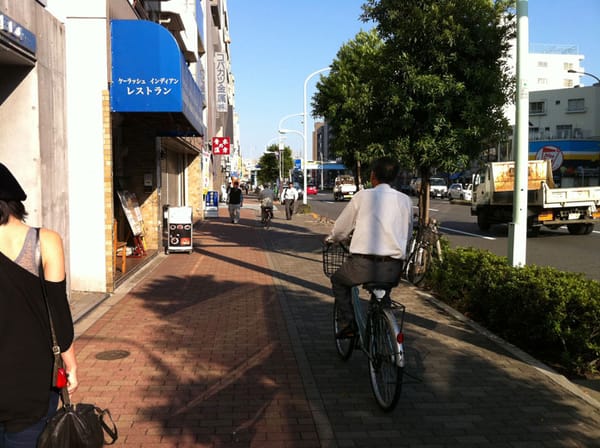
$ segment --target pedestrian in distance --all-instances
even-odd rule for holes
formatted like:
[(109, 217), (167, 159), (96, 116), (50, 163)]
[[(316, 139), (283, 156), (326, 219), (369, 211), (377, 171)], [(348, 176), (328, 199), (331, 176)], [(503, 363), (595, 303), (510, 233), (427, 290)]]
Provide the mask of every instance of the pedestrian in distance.
[(236, 224), (239, 223), (240, 215), (240, 210), (243, 205), (243, 196), (241, 188), (239, 186), (239, 181), (234, 181), (233, 185), (230, 189), (228, 196), (228, 206), (231, 222)]
[(291, 220), (294, 210), (294, 204), (298, 197), (298, 191), (294, 187), (292, 182), (289, 182), (287, 186), (283, 190), (281, 196), (280, 201), (284, 206), (287, 220)]
[(0, 163), (0, 328), (2, 335), (0, 342), (0, 382), (2, 389), (0, 396), (0, 448), (35, 447), (47, 420), (56, 412), (59, 399), (58, 390), (52, 387), (53, 361), (52, 342), (48, 312), (42, 288), (41, 267), (43, 274), (48, 305), (67, 376), (68, 393), (72, 394), (78, 387), (77, 364), (73, 346), (74, 328), (66, 291), (65, 264), (62, 238), (55, 232), (45, 228), (37, 229), (25, 224), (27, 213), (23, 203), (27, 197), (21, 186), (6, 166)]
[(373, 188), (360, 190), (356, 193), (337, 219), (329, 236), (325, 239), (326, 243), (343, 242), (352, 235), (349, 248), (350, 256), (331, 277), (333, 294), (343, 320), (339, 325), (338, 338), (352, 337), (357, 332), (351, 300), (351, 287), (369, 282), (382, 282), (399, 283), (404, 258), (407, 254), (407, 245), (412, 233), (412, 202), (408, 196), (394, 189), (390, 185), (399, 173), (399, 165), (392, 158), (381, 158), (373, 162), (370, 177)]

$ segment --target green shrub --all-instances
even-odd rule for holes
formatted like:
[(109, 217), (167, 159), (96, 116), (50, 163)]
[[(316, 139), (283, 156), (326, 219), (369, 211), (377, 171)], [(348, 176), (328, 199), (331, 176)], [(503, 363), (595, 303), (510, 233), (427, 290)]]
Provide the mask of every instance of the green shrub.
[(444, 249), (444, 261), (435, 263), (426, 280), (428, 287), (442, 300), (505, 339), (543, 361), (559, 365), (573, 373), (597, 372), (600, 368), (600, 283), (586, 278), (582, 274), (562, 272), (553, 268), (536, 266), (514, 267), (510, 266), (506, 257), (499, 257), (489, 252), (470, 248)]

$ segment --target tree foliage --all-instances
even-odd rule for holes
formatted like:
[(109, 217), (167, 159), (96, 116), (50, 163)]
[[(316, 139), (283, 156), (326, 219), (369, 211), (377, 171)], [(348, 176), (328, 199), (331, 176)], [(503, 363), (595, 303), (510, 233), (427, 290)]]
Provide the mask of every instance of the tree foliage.
[[(265, 152), (260, 158), (258, 162), (260, 169), (257, 176), (259, 184), (264, 184), (268, 183), (275, 184), (280, 175), (279, 154), (279, 146), (274, 144), (268, 147)], [(283, 160), (282, 171), (282, 177), (287, 179), (289, 171), (293, 168), (292, 152), (289, 146), (284, 146), (282, 153)]]
[[(383, 153), (397, 157), (406, 168), (413, 169), (423, 180), (421, 204), (427, 210), (430, 174), (436, 170), (451, 172), (462, 168), (484, 149), (504, 139), (508, 126), (502, 110), (512, 97), (513, 85), (506, 64), (510, 38), (514, 36), (514, 24), (511, 13), (512, 1), (506, 0), (367, 0), (363, 7), (363, 21), (374, 21), (375, 27), (371, 32), (361, 32), (339, 50), (328, 77), (322, 77), (313, 100), (313, 112), (324, 117), (333, 129), (335, 150), (349, 166), (355, 166), (356, 162), (367, 162)], [(420, 215), (426, 220), (426, 212)]]

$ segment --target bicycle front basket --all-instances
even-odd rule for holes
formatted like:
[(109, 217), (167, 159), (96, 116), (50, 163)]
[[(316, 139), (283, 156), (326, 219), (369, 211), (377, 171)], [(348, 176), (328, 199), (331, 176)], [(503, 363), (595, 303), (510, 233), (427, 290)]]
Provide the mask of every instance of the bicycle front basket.
[(324, 273), (327, 277), (331, 277), (339, 268), (344, 262), (349, 255), (349, 251), (347, 247), (340, 243), (335, 243), (331, 244), (324, 244), (322, 249), (323, 259), (323, 269)]

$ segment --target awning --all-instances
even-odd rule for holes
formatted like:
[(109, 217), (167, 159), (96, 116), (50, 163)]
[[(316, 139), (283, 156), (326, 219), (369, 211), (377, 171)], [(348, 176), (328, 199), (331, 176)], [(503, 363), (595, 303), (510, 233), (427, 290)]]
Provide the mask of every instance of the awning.
[(112, 77), (110, 99), (112, 112), (144, 114), (142, 118), (151, 120), (159, 136), (204, 136), (206, 129), (202, 120), (202, 112), (204, 105), (204, 95), (194, 80), (186, 64), (175, 39), (165, 27), (153, 22), (142, 20), (111, 20)]

